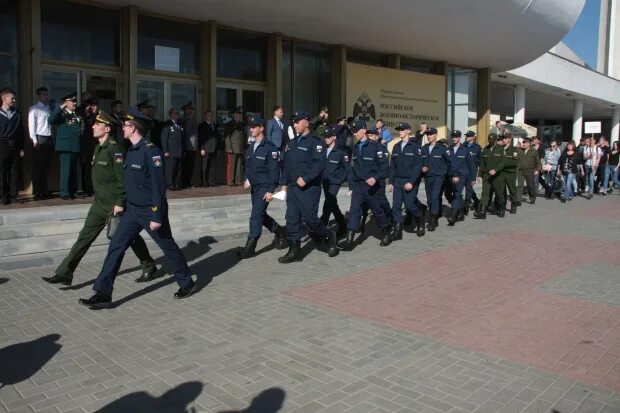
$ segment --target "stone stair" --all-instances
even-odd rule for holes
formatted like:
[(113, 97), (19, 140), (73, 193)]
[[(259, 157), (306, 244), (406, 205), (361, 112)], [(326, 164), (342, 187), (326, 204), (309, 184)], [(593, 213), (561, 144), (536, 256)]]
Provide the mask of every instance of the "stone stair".
[[(82, 227), (90, 205), (72, 205), (59, 207), (9, 209), (0, 211), (0, 270), (8, 270), (48, 265), (58, 265), (69, 251)], [(240, 195), (169, 200), (169, 216), (173, 234), (181, 248), (189, 243), (217, 242), (224, 239), (239, 238), (241, 246), (248, 230), (248, 221), (251, 211), (250, 199), (248, 194)], [(84, 262), (105, 258), (109, 242), (103, 230), (82, 261)], [(284, 225), (285, 202), (274, 200), (269, 208), (269, 214)], [(159, 250), (147, 233), (143, 231), (144, 238), (155, 256), (160, 256)], [(344, 187), (339, 196), (343, 210), (347, 210), (350, 202)], [(130, 248), (126, 254), (134, 256)], [(264, 236), (270, 236), (265, 230)]]

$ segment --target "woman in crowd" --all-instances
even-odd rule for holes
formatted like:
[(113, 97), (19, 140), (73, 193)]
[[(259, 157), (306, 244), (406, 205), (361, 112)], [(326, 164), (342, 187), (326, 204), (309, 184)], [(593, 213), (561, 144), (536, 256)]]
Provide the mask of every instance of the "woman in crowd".
[(595, 178), (601, 153), (600, 148), (596, 145), (596, 141), (592, 138), (588, 138), (586, 145), (583, 152), (583, 157), (585, 161), (586, 190), (587, 195), (586, 196), (587, 199), (591, 199), (593, 195), (594, 191)]
[(612, 178), (612, 181), (609, 188), (609, 192), (613, 191), (614, 187), (620, 189), (619, 168), (619, 161), (620, 155), (619, 142), (615, 141), (612, 146), (612, 150), (609, 157), (609, 161), (607, 167)]
[(571, 201), (574, 196), (574, 189), (575, 179), (578, 174), (584, 175), (581, 157), (577, 151), (574, 142), (570, 141), (567, 145), (565, 150), (561, 155), (558, 162), (558, 168), (557, 173), (563, 174), (565, 182), (565, 190), (560, 199), (563, 204), (567, 200)]

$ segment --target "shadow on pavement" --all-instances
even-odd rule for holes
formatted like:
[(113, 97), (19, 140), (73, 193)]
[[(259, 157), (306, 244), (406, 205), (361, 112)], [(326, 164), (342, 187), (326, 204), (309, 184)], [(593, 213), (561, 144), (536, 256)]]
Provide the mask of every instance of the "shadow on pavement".
[(28, 379), (40, 370), (44, 365), (48, 363), (61, 348), (62, 346), (55, 342), (62, 337), (58, 334), (51, 334), (31, 341), (10, 345), (4, 348), (0, 349), (0, 388), (18, 383)]
[(110, 403), (97, 411), (97, 413), (122, 413), (126, 412), (141, 413), (154, 413), (160, 411), (178, 413), (193, 412), (195, 409), (187, 409), (187, 406), (199, 396), (203, 388), (203, 383), (192, 381), (180, 385), (166, 392), (160, 397), (154, 397), (143, 391), (132, 393)]
[(276, 413), (282, 408), (285, 398), (286, 393), (281, 388), (273, 387), (275, 388), (270, 388), (263, 391), (258, 395), (252, 399), (251, 404), (246, 408), (242, 410), (228, 411), (222, 411), (218, 413)]
[(3, 284), (9, 281), (9, 279), (7, 278), (0, 278), (0, 284)]

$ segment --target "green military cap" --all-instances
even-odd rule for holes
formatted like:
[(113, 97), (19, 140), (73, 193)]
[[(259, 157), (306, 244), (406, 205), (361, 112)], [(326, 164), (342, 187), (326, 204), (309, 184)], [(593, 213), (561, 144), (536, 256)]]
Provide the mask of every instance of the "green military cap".
[(523, 141), (527, 141), (531, 142), (533, 139), (533, 137), (531, 137), (525, 136), (521, 138), (522, 140)]
[(96, 122), (98, 123), (102, 123), (111, 126), (120, 126), (120, 122), (102, 110), (99, 110), (99, 111), (96, 117)]
[(496, 141), (498, 139), (498, 135), (495, 133), (490, 133), (488, 136), (488, 141)]

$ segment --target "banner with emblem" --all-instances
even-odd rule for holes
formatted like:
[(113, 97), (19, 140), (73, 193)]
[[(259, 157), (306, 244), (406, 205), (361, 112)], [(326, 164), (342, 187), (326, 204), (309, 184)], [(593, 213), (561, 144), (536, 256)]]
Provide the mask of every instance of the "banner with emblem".
[(417, 131), (419, 123), (424, 122), (438, 129), (440, 138), (446, 136), (446, 80), (444, 75), (427, 74), (365, 65), (353, 63), (347, 63), (346, 81), (347, 95), (347, 115), (359, 119), (363, 119), (373, 126), (377, 119), (383, 119), (393, 136), (398, 137), (395, 127), (401, 122), (407, 122), (412, 126), (413, 132)]

